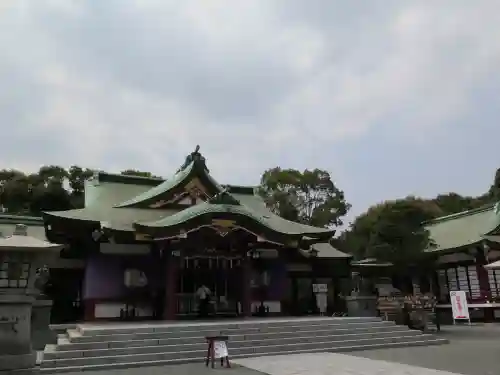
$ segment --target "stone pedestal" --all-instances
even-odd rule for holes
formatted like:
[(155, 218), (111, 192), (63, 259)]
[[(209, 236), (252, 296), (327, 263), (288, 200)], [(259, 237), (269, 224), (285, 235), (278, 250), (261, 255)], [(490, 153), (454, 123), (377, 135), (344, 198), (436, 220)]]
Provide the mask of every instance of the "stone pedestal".
[(33, 304), (31, 319), (32, 345), (34, 350), (44, 350), (45, 345), (53, 343), (56, 341), (56, 335), (50, 328), (50, 321), (52, 304), (52, 300), (36, 299)]
[(348, 316), (357, 317), (373, 317), (377, 316), (377, 296), (347, 296), (345, 299), (347, 307)]
[(36, 353), (32, 350), (31, 341), (31, 314), (34, 298), (29, 296), (19, 295), (0, 294), (0, 374), (9, 373), (14, 370), (28, 370), (34, 367), (36, 363)]

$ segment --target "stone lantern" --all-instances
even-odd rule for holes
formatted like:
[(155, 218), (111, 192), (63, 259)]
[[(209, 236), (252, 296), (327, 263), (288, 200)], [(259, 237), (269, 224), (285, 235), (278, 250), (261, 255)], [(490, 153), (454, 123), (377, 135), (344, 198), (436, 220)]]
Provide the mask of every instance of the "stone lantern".
[(0, 372), (34, 368), (36, 361), (36, 353), (32, 350), (31, 341), (31, 318), (33, 305), (39, 292), (35, 287), (35, 283), (37, 276), (37, 270), (45, 265), (51, 255), (57, 256), (63, 245), (57, 245), (28, 236), (26, 225), (17, 224), (15, 228), (13, 235), (6, 237), (0, 237)]

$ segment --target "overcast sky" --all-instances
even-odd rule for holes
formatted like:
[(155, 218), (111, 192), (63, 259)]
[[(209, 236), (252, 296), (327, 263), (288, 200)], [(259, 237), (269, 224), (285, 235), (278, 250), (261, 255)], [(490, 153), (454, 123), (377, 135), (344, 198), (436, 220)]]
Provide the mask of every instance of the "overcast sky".
[(455, 191), (462, 194), (481, 194), (489, 187), (500, 161), (500, 3), (496, 0), (405, 1), (401, 0), (260, 0), (81, 0), (0, 0), (0, 121), (3, 141), (0, 150), (0, 167), (35, 171), (41, 164), (78, 165), (115, 172), (132, 167), (168, 177), (199, 144), (214, 177), (222, 183), (257, 184), (264, 169), (277, 166), (301, 169), (318, 167), (329, 170), (353, 207), (353, 215), (382, 200), (414, 194), (429, 197), (441, 192)]

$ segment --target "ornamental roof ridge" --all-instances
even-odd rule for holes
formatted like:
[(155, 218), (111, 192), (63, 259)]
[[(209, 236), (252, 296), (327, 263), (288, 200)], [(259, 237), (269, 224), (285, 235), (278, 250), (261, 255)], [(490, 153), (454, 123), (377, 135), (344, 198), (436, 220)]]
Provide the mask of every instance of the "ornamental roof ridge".
[(194, 151), (187, 156), (184, 162), (176, 173), (177, 174), (182, 171), (186, 169), (192, 162), (201, 162), (207, 171), (208, 174), (210, 172), (206, 166), (206, 160), (199, 151), (201, 146), (197, 145)]
[(147, 185), (154, 186), (158, 185), (166, 180), (165, 179), (156, 177), (150, 177), (131, 175), (126, 175), (115, 173), (110, 173), (102, 171), (96, 171), (92, 177), (86, 181), (94, 181), (98, 183), (106, 182), (128, 184)]

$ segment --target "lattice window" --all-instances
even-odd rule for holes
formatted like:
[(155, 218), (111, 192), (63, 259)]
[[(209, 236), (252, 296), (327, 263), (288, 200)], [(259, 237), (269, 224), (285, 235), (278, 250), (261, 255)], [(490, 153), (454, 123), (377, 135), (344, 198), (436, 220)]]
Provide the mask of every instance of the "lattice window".
[(450, 268), (446, 270), (447, 279), (448, 283), (448, 290), (450, 291), (454, 291), (459, 290), (458, 278), (457, 277), (457, 272), (456, 268)]
[(438, 274), (441, 292), (441, 298), (443, 298), (445, 293), (447, 294), (451, 291), (457, 290), (466, 291), (467, 297), (473, 299), (481, 297), (480, 287), (476, 268), (473, 264), (472, 266), (463, 266), (455, 268), (450, 268), (446, 270), (439, 270)]
[(468, 292), (469, 290), (468, 275), (468, 271), (467, 267), (458, 267), (457, 270), (458, 282), (458, 286), (459, 290), (460, 290)]
[(23, 259), (19, 257), (7, 257), (0, 260), (0, 288), (26, 288), (28, 284), (29, 275), (30, 269), (30, 263), (23, 261)]
[(481, 292), (480, 287), (476, 266), (467, 266), (468, 270), (470, 287), (470, 292), (471, 296), (473, 299), (480, 298), (481, 296)]
[(488, 274), (490, 287), (492, 296), (495, 297), (500, 297), (500, 270), (488, 270)]

